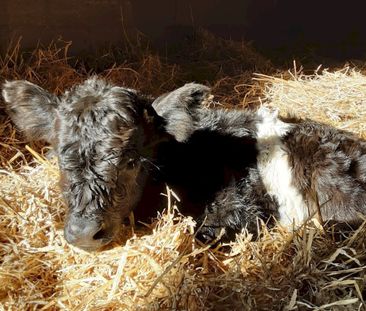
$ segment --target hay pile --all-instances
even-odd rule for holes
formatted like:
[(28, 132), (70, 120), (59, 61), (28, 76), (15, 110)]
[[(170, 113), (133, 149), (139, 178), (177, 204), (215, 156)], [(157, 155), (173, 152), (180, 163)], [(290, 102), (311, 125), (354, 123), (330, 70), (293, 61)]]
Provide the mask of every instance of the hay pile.
[[(0, 310), (239, 310), (364, 310), (366, 293), (366, 221), (358, 230), (340, 233), (308, 227), (295, 233), (289, 233), (278, 227), (268, 230), (263, 226), (259, 239), (254, 240), (251, 235), (244, 232), (229, 247), (225, 245), (212, 248), (196, 242), (193, 233), (195, 223), (191, 218), (180, 215), (175, 205), (175, 197), (171, 190), (167, 189), (167, 210), (151, 224), (144, 226), (125, 226), (117, 241), (106, 247), (103, 252), (86, 253), (65, 243), (62, 232), (65, 210), (57, 185), (58, 173), (56, 160), (47, 160), (40, 145), (27, 146), (8, 120), (4, 117), (0, 132)], [(288, 78), (261, 76), (254, 93), (258, 94), (258, 85), (262, 86), (262, 102), (287, 110), (363, 134), (363, 103), (365, 96), (366, 77), (353, 69), (307, 76), (298, 74)], [(1, 75), (6, 78), (23, 77), (39, 83), (57, 92), (82, 79), (88, 72), (70, 66), (64, 49), (55, 56), (54, 49), (34, 52), (27, 61), (19, 61), (17, 51), (1, 61)], [(130, 72), (124, 83), (137, 88), (144, 78), (146, 89), (162, 81), (142, 76), (136, 67), (124, 65), (102, 72), (107, 77), (121, 76), (124, 71)], [(157, 58), (145, 56), (144, 60), (155, 59), (152, 68), (168, 74), (174, 66), (164, 64)], [(169, 83), (176, 84), (178, 80), (172, 78)], [(159, 90), (166, 88), (162, 83)]]
[(308, 118), (334, 126), (360, 135), (365, 138), (366, 134), (366, 76), (355, 69), (347, 66), (340, 70), (331, 72), (326, 69), (319, 73), (320, 69), (311, 75), (306, 75), (296, 71), (296, 65), (294, 71), (280, 76), (273, 77), (260, 74), (256, 74), (255, 80), (265, 84), (265, 88), (264, 95), (262, 100), (270, 106), (278, 108), (283, 115), (292, 114), (304, 118)]

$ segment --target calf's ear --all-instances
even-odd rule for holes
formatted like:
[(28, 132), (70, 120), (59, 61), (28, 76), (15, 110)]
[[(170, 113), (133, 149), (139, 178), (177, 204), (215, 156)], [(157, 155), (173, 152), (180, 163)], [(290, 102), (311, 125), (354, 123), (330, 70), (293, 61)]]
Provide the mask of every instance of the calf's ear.
[(54, 130), (53, 128), (58, 100), (56, 96), (49, 93), (40, 87), (25, 80), (18, 80), (16, 81), (8, 81), (3, 84), (2, 91), (2, 95), (6, 105), (6, 109), (9, 115), (18, 128), (23, 131), (29, 140), (45, 140), (49, 142), (52, 140)]
[(158, 115), (163, 118), (166, 124), (165, 128), (167, 132), (174, 136), (177, 141), (183, 142), (189, 139), (195, 130), (195, 126), (194, 122), (197, 118), (197, 109), (201, 107), (202, 103), (209, 98), (210, 92), (210, 88), (201, 84), (189, 83), (169, 93), (164, 94), (155, 100), (152, 105)]

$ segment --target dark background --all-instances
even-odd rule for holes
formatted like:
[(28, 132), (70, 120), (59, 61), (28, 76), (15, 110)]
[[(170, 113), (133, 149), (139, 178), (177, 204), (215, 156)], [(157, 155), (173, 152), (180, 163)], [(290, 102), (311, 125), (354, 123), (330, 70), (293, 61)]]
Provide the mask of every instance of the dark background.
[(153, 47), (162, 50), (167, 47), (188, 39), (194, 30), (201, 27), (225, 39), (252, 41), (255, 48), (276, 64), (282, 64), (296, 59), (303, 62), (326, 63), (338, 62), (355, 59), (364, 59), (366, 54), (366, 30), (364, 1), (358, 0), (339, 1), (321, 0), (308, 0), (304, 1), (286, 0), (158, 0), (151, 1), (145, 0), (35, 0), (31, 1), (9, 0), (1, 0), (0, 21), (0, 46), (3, 53), (10, 40), (22, 36), (22, 49), (33, 49), (40, 42), (47, 44), (52, 40), (61, 36), (64, 40), (73, 42), (71, 49), (72, 54), (91, 52), (106, 46), (121, 46), (138, 35), (148, 40)]

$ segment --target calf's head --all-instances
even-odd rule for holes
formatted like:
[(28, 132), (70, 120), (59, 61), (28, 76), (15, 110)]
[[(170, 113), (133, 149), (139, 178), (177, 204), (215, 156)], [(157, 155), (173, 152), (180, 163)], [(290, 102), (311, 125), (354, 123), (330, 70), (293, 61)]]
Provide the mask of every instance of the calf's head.
[(52, 145), (58, 157), (61, 176), (60, 185), (69, 211), (64, 230), (66, 241), (86, 250), (94, 250), (111, 241), (120, 227), (123, 218), (128, 215), (140, 198), (146, 174), (141, 162), (140, 150), (143, 139), (143, 130), (141, 125), (142, 113), (145, 100), (133, 90), (111, 85), (100, 79), (94, 77), (87, 80), (82, 84), (76, 86), (61, 96), (56, 96), (27, 81), (14, 81), (4, 83), (2, 92), (8, 112), (15, 124), (32, 140), (45, 140)]

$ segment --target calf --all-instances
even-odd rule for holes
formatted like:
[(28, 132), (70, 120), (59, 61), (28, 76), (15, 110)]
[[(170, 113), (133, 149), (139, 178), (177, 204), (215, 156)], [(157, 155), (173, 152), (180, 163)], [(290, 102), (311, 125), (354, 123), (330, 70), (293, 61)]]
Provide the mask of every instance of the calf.
[[(247, 167), (245, 173), (238, 176), (232, 175), (231, 183), (221, 188), (207, 205), (204, 213), (200, 218), (200, 235), (209, 240), (216, 238), (223, 229), (228, 236), (244, 228), (255, 230), (258, 216), (267, 221), (275, 217), (283, 225), (287, 227), (297, 226), (316, 214), (324, 221), (328, 221), (355, 224), (359, 223), (361, 219), (360, 215), (366, 213), (366, 142), (352, 134), (309, 120), (302, 120), (294, 118), (285, 119), (278, 116), (277, 112), (262, 108), (257, 111), (238, 110), (208, 109), (198, 102), (185, 100), (184, 94), (191, 84), (159, 97), (153, 104), (155, 110), (166, 122), (165, 128), (176, 140), (187, 144), (203, 133), (215, 133), (224, 139), (248, 142), (252, 140), (252, 144), (247, 144), (247, 153), (256, 153), (256, 161), (249, 163), (243, 157), (243, 167)], [(202, 101), (209, 99), (209, 89), (205, 86), (195, 85), (196, 90), (201, 89)], [(236, 152), (232, 150), (231, 156)], [(233, 161), (238, 161), (234, 156)], [(217, 145), (217, 151), (221, 147)]]
[(75, 87), (58, 97), (27, 81), (6, 82), (3, 87), (3, 94), (9, 114), (18, 127), (31, 139), (43, 139), (50, 143), (58, 157), (61, 176), (60, 184), (69, 212), (65, 224), (65, 237), (68, 242), (86, 250), (94, 250), (110, 242), (118, 232), (124, 218), (138, 205), (143, 208), (150, 207), (152, 216), (157, 208), (159, 194), (166, 181), (182, 198), (184, 210), (198, 216), (201, 237), (210, 240), (216, 238), (224, 228), (228, 237), (244, 227), (255, 232), (258, 217), (270, 221), (275, 217), (286, 226), (303, 222), (320, 207), (323, 220), (358, 222), (358, 212), (365, 213), (363, 188), (366, 181), (365, 143), (351, 135), (310, 121), (282, 120), (274, 113), (264, 110), (256, 112), (215, 110), (205, 109), (201, 105), (209, 96), (209, 88), (192, 83), (160, 97), (154, 101), (133, 90), (115, 86), (95, 77)]

